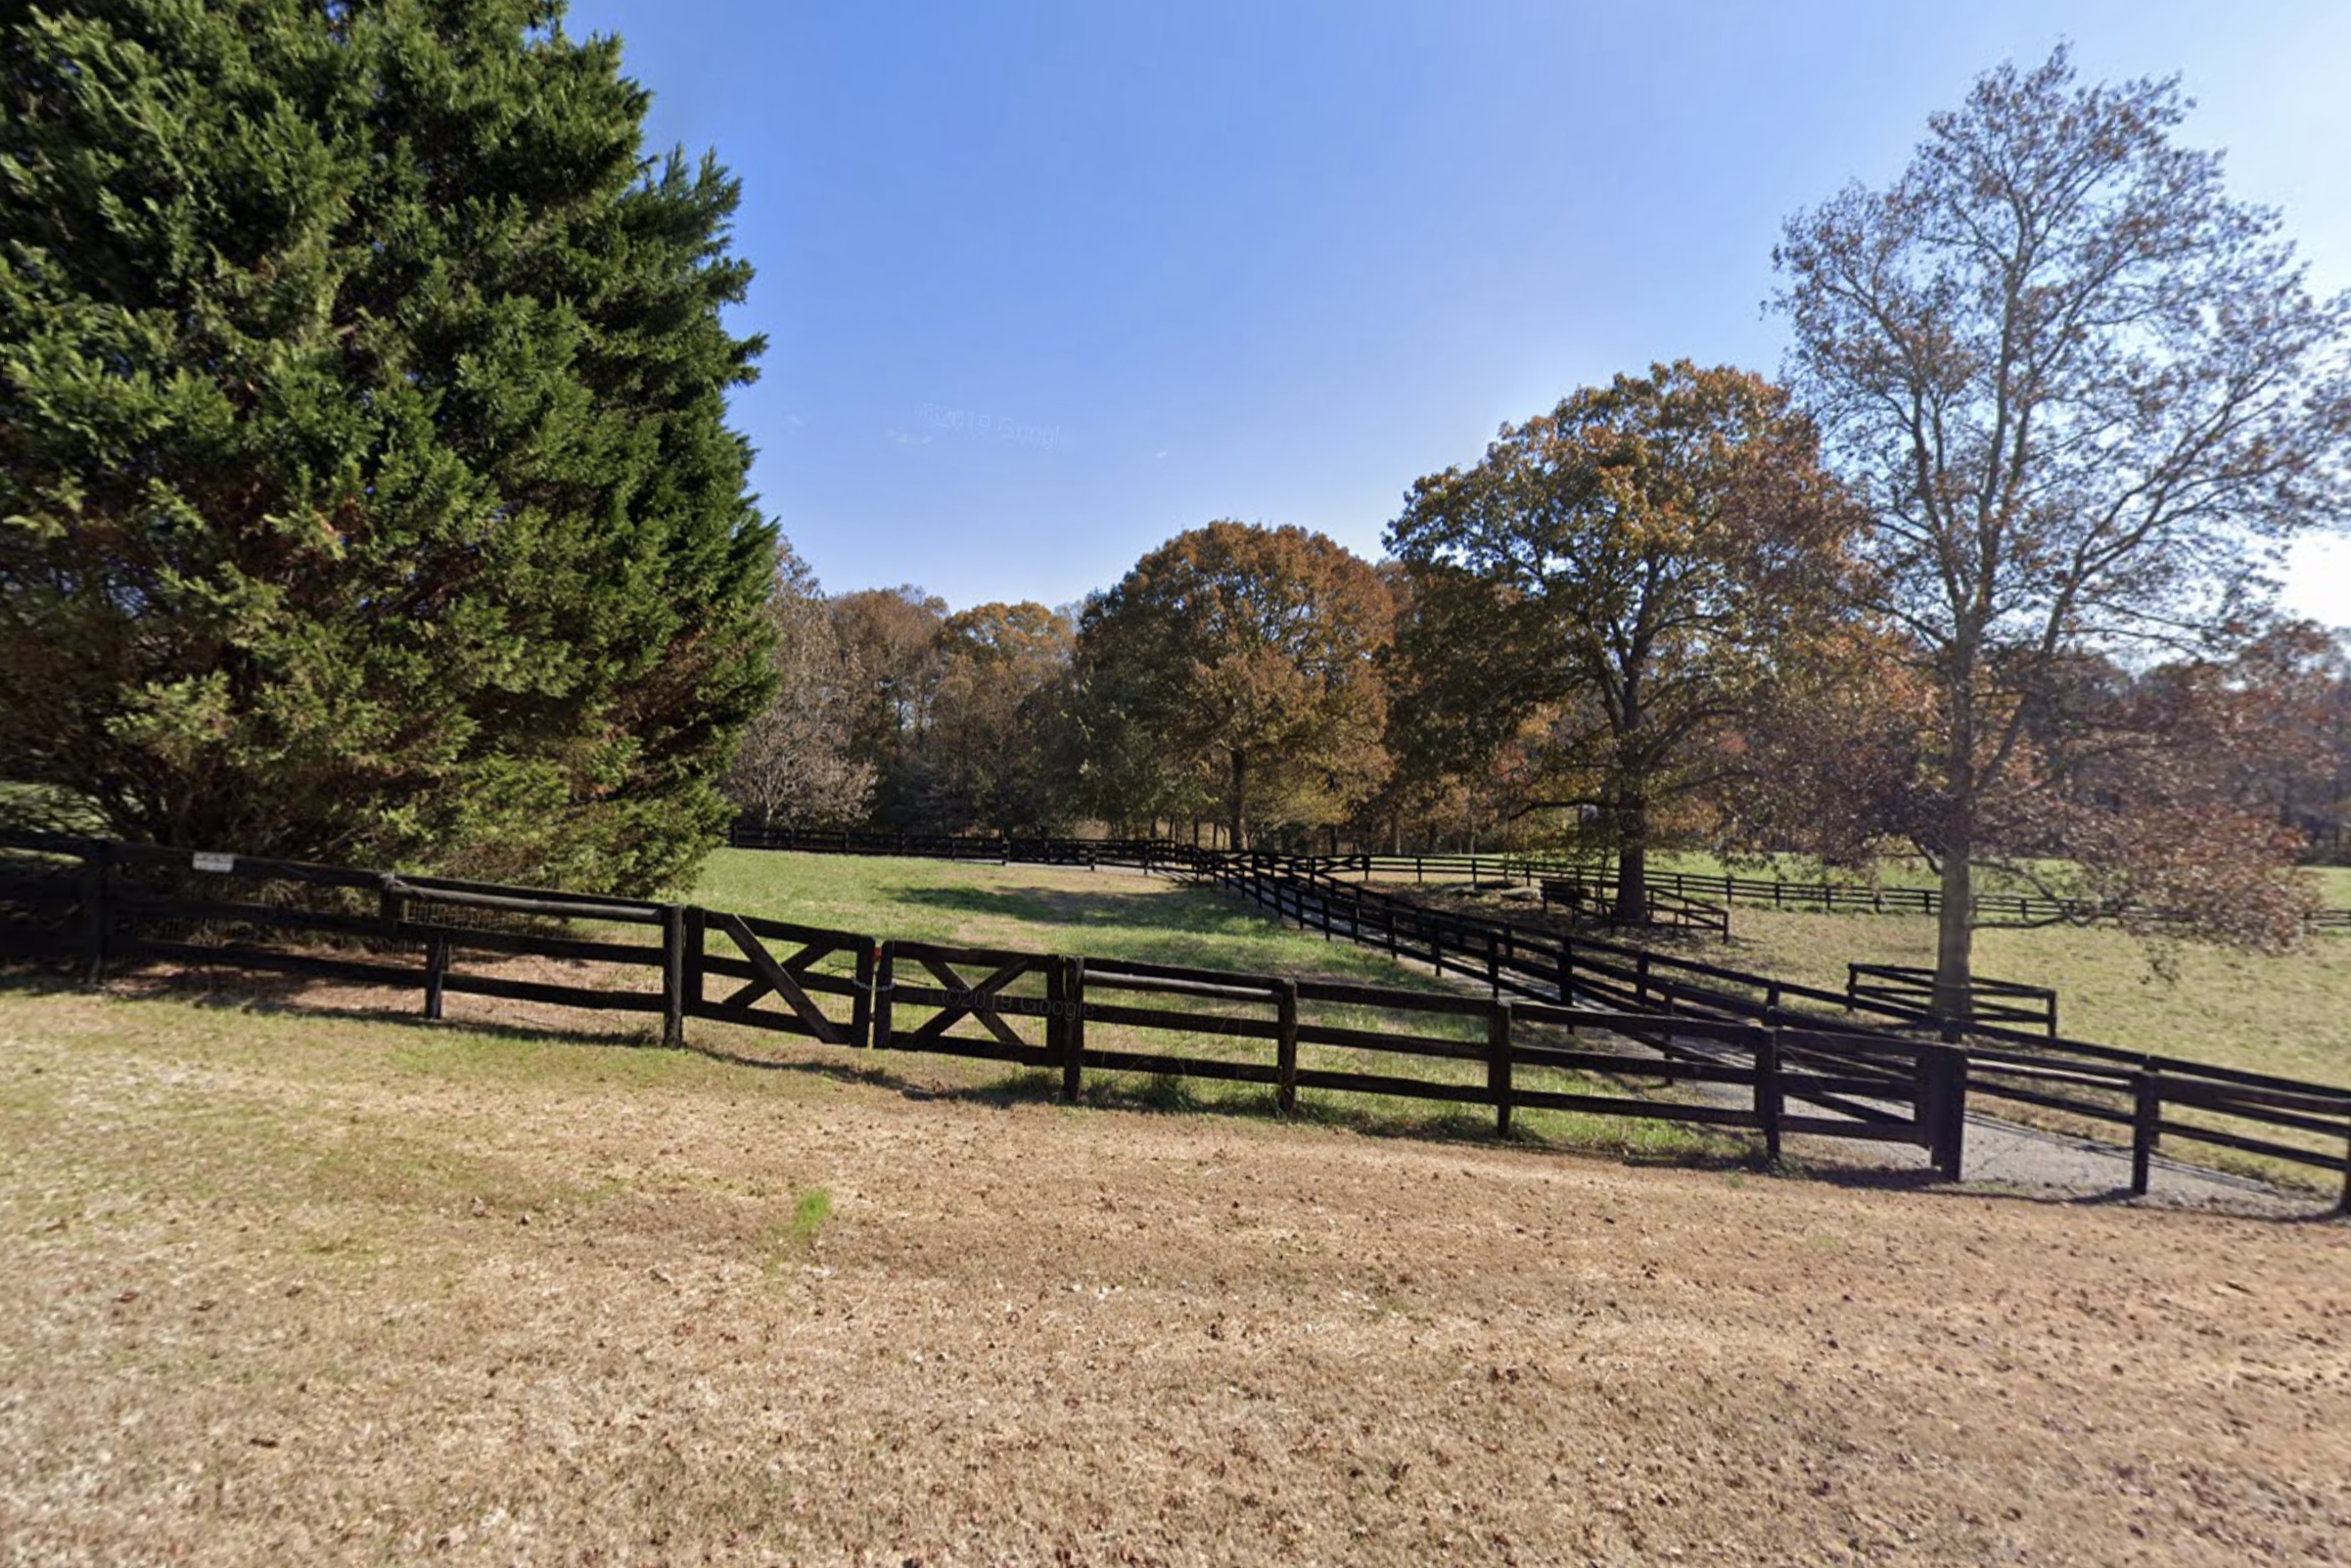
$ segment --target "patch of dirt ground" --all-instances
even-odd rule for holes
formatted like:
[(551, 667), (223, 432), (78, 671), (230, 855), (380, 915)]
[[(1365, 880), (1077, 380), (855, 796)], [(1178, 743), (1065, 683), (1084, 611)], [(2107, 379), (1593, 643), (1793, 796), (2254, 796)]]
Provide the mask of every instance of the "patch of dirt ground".
[(1171, 1563), (2308, 1564), (2351, 1558), (2351, 1226), (1704, 1170), (1205, 1116), (1061, 1109), (923, 1059), (783, 1051), (771, 1069), (575, 1038), (272, 1013), (230, 1004), (0, 990), (0, 1562)]

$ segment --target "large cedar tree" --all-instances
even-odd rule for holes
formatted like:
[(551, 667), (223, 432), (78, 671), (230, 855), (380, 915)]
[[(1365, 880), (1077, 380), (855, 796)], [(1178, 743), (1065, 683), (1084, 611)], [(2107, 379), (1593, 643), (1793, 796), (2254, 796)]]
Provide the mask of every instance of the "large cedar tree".
[(746, 493), (749, 447), (724, 422), (726, 389), (750, 380), (761, 343), (730, 336), (720, 318), (750, 278), (725, 246), (738, 187), (717, 164), (642, 151), (646, 92), (622, 74), (618, 41), (566, 34), (559, 5), (528, 0), (9, 0), (0, 4), (0, 777), (73, 793), (133, 839), (645, 891), (686, 876), (727, 809), (715, 784), (767, 683), (760, 608), (776, 540)]

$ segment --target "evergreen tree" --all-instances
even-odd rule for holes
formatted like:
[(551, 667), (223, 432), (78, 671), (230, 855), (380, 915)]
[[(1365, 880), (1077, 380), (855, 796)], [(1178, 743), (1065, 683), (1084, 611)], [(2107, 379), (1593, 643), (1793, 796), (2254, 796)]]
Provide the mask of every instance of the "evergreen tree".
[(731, 337), (719, 317), (750, 278), (725, 246), (738, 187), (715, 163), (643, 155), (644, 91), (621, 74), (618, 41), (569, 37), (550, 0), (0, 0), (0, 774), (76, 791), (128, 838), (644, 890), (684, 877), (727, 811), (715, 784), (769, 682), (760, 612), (776, 541), (745, 491), (749, 447), (724, 425), (724, 392), (751, 379), (761, 342)]

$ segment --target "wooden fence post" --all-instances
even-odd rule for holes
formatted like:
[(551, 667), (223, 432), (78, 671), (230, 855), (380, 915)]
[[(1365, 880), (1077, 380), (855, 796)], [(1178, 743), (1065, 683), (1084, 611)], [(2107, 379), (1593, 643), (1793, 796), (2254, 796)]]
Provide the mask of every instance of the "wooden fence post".
[(2345, 1147), (2346, 1165), (2344, 1175), (2344, 1186), (2341, 1201), (2336, 1212), (2338, 1216), (2351, 1217), (2351, 1134), (2347, 1134)]
[(853, 1000), (849, 1043), (853, 1047), (870, 1047), (876, 997), (878, 948), (871, 942), (860, 939), (853, 960), (853, 981), (855, 992)]
[(1929, 1127), (1931, 1159), (1935, 1170), (1947, 1180), (1959, 1181), (1962, 1176), (1967, 1065), (1965, 1053), (1959, 1049), (1927, 1047), (1930, 1053), (1924, 1059), (1929, 1066), (1931, 1116)]
[(663, 963), (664, 1045), (672, 1048), (683, 1047), (686, 992), (685, 932), (685, 912), (683, 906), (672, 903), (662, 908)]
[(1916, 1046), (1913, 1064), (1912, 1097), (1916, 1130), (1922, 1135), (1920, 1140), (1928, 1152), (1931, 1167), (1940, 1173), (1939, 1139), (1941, 1135), (1943, 1084), (1935, 1046), (1922, 1043)]
[(700, 905), (689, 905), (684, 909), (681, 976), (682, 982), (681, 992), (683, 1008), (689, 1016), (704, 1004), (706, 993), (706, 962), (708, 911)]
[(1043, 1052), (1048, 1066), (1063, 1066), (1066, 1078), (1067, 1033), (1064, 1002), (1066, 994), (1067, 961), (1065, 957), (1056, 956), (1046, 959), (1043, 976), (1045, 992)]
[(1278, 1113), (1285, 1118), (1297, 1115), (1298, 1035), (1298, 986), (1296, 980), (1285, 978), (1278, 982), (1276, 997), (1277, 1025), (1276, 1046), (1277, 1087), (1276, 1101)]
[(892, 1038), (895, 966), (895, 943), (886, 939), (879, 945), (876, 955), (873, 1009), (870, 1036), (871, 1048), (881, 1050), (890, 1048)]
[(1499, 965), (1498, 941), (1497, 933), (1490, 928), (1485, 932), (1485, 967), (1490, 989), (1490, 999), (1499, 1000)]
[(436, 932), (428, 942), (425, 987), (424, 1018), (438, 1022), (443, 1015), (444, 982), (449, 959), (449, 945), (446, 935)]
[(1770, 1027), (1750, 1026), (1750, 1044), (1755, 1064), (1754, 1112), (1765, 1139), (1767, 1163), (1775, 1169), (1781, 1162), (1782, 1121), (1784, 1098), (1780, 1078), (1780, 1028), (1775, 1021)]
[(2150, 1062), (2134, 1077), (2134, 1110), (2132, 1130), (2132, 1163), (2131, 1191), (2134, 1196), (2143, 1196), (2149, 1190), (2152, 1159), (2157, 1147), (2160, 1130), (2161, 1093), (2158, 1076)]
[(1511, 1041), (1513, 1006), (1509, 1001), (1498, 1001), (1489, 1013), (1488, 1047), (1489, 1090), (1496, 1109), (1498, 1137), (1507, 1137), (1510, 1131), (1512, 1113), (1512, 1054)]
[(1062, 1094), (1065, 1099), (1074, 1102), (1081, 1098), (1084, 1037), (1083, 996), (1084, 957), (1066, 957), (1061, 961), (1062, 1061)]

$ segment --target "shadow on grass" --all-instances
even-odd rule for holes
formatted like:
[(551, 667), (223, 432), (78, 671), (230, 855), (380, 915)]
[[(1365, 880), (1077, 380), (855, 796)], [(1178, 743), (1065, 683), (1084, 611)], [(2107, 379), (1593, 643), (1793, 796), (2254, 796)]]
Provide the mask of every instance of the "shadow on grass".
[[(616, 1020), (608, 1030), (446, 1016), (438, 1020), (423, 1017), (421, 999), (413, 1010), (395, 1009), (358, 997), (340, 999), (319, 995), (320, 987), (338, 984), (303, 976), (224, 969), (126, 968), (114, 973), (94, 992), (74, 976), (51, 970), (0, 965), (0, 992), (36, 996), (97, 994), (129, 1000), (173, 1000), (203, 1009), (279, 1017), (310, 1017), (392, 1026), (428, 1033), (455, 1033), (506, 1041), (627, 1049), (662, 1049), (657, 1027), (642, 1013), (605, 1015)], [(386, 993), (396, 993), (399, 988), (385, 987)]]
[(68, 970), (44, 961), (36, 962), (11, 958), (0, 961), (0, 991), (41, 996), (69, 993), (83, 989), (75, 977)]
[(967, 915), (1062, 928), (1072, 924), (1097, 924), (1175, 936), (1219, 935), (1239, 925), (1218, 901), (1166, 891), (991, 889), (909, 884), (885, 890), (894, 901)]
[[(1367, 1104), (1350, 1097), (1309, 1097), (1285, 1117), (1270, 1086), (1243, 1085), (1203, 1093), (1198, 1081), (1171, 1075), (1096, 1074), (1072, 1108), (1289, 1124), (1424, 1143), (1471, 1144), (1532, 1155), (1571, 1154), (1614, 1160), (1626, 1166), (1778, 1176), (1839, 1188), (2073, 1209), (2133, 1207), (2297, 1223), (2343, 1224), (2345, 1214), (2323, 1193), (2247, 1194), (2245, 1204), (2132, 1196), (2125, 1187), (2096, 1191), (1950, 1182), (1930, 1170), (1820, 1163), (1790, 1157), (1775, 1170), (1752, 1143), (1679, 1129), (1644, 1142), (1647, 1121), (1607, 1121), (1573, 1135), (1528, 1131), (1525, 1120), (1508, 1135), (1497, 1135), (1491, 1110), (1452, 1105)], [(316, 983), (298, 976), (144, 970), (114, 978), (105, 993), (131, 999), (167, 998), (221, 1010), (392, 1024), (427, 1034), (457, 1034), (486, 1040), (657, 1053), (669, 1050), (640, 1016), (614, 1032), (457, 1017), (432, 1021), (414, 1013), (315, 995)], [(1062, 1102), (1058, 1070), (1013, 1069), (980, 1084), (941, 1085), (909, 1075), (903, 1054), (836, 1046), (837, 1055), (761, 1056), (690, 1038), (677, 1052), (739, 1068), (870, 1086), (916, 1100), (1008, 1107)], [(49, 965), (0, 964), (0, 992), (38, 997), (87, 993), (75, 978)], [(782, 1041), (798, 1052), (812, 1043), (801, 1036)]]

